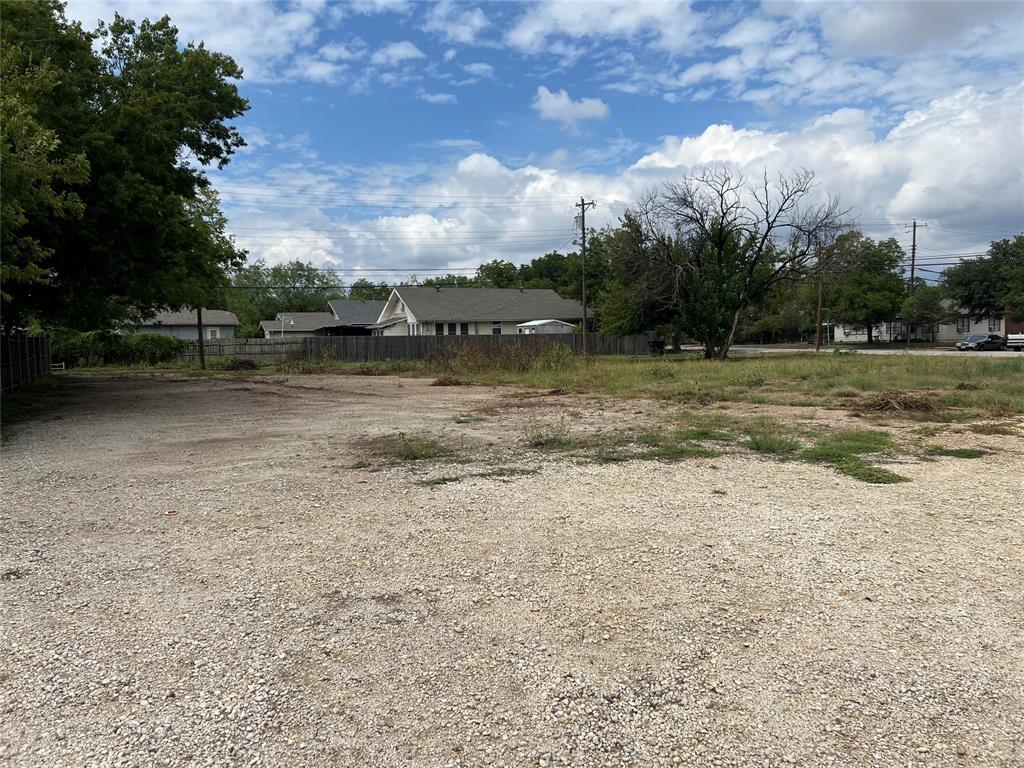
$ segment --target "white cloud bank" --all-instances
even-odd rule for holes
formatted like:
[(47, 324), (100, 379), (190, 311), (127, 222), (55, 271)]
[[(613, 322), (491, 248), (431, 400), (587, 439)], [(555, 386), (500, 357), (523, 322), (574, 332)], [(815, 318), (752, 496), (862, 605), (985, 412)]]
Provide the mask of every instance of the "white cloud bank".
[[(279, 189), (283, 200), (303, 199), (297, 210), (261, 209), (258, 201), (241, 207), (226, 189), (225, 201), (242, 246), (273, 261), (300, 257), (328, 264), (417, 267), (474, 265), (493, 258), (527, 261), (553, 248), (571, 249), (573, 203), (581, 194), (598, 200), (598, 208), (590, 219), (595, 226), (616, 221), (626, 203), (662, 181), (676, 180), (699, 166), (722, 163), (751, 176), (801, 168), (815, 170), (821, 191), (839, 195), (869, 233), (876, 237), (903, 236), (902, 223), (912, 218), (929, 221), (923, 253), (950, 253), (980, 249), (989, 241), (1024, 230), (1024, 143), (1020, 140), (1024, 114), (1024, 84), (989, 93), (966, 87), (904, 115), (895, 127), (881, 132), (869, 112), (846, 108), (824, 114), (790, 131), (766, 131), (715, 123), (696, 135), (668, 137), (617, 173), (603, 174), (526, 164), (512, 167), (481, 151), (472, 151), (453, 165), (446, 163), (433, 167), (389, 168), (386, 177), (377, 169), (366, 169), (355, 182), (326, 168), (299, 174), (289, 165), (257, 180), (263, 188)], [(352, 219), (328, 205), (354, 193), (391, 210)], [(259, 227), (278, 215), (291, 231), (313, 232), (312, 243), (290, 237), (254, 238), (246, 227)], [(304, 178), (303, 187), (295, 187), (295, 178)], [(381, 195), (399, 195), (385, 202)]]

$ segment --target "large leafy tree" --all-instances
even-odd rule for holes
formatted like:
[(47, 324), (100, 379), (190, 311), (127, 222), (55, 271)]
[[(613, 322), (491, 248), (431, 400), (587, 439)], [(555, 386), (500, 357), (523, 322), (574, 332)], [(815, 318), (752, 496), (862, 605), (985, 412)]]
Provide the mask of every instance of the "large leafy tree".
[(267, 265), (262, 259), (239, 268), (232, 276), (231, 286), (227, 291), (226, 307), (239, 318), (238, 335), (248, 337), (256, 337), (261, 335), (259, 324), (261, 320), (273, 319), (279, 312), (328, 312), (328, 300), (344, 298), (344, 291), (336, 282), (336, 278), (308, 263), (297, 260), (281, 265)]
[(630, 319), (617, 325), (620, 331), (637, 330), (667, 322), (701, 342), (707, 358), (726, 358), (741, 318), (747, 309), (761, 300), (775, 284), (804, 278), (815, 270), (821, 249), (832, 240), (840, 224), (841, 213), (836, 198), (816, 198), (812, 172), (802, 171), (747, 186), (743, 178), (726, 169), (707, 169), (676, 184), (668, 184), (644, 198), (624, 217), (622, 231), (612, 242), (617, 286), (602, 307), (605, 312), (615, 309)]
[[(32, 116), (48, 134), (47, 157), (59, 169), (50, 175), (49, 187), (68, 205), (42, 206), (23, 187), (12, 186), (13, 202), (33, 215), (4, 217), (5, 238), (38, 243), (33, 268), (22, 279), (5, 284), (5, 322), (18, 322), (32, 316), (44, 322), (92, 328), (151, 313), (162, 306), (177, 307), (211, 302), (222, 291), (225, 271), (237, 265), (242, 255), (224, 235), (215, 198), (203, 194), (209, 185), (203, 167), (223, 167), (244, 141), (230, 122), (249, 107), (233, 82), (243, 74), (232, 59), (195, 44), (179, 45), (177, 31), (168, 18), (138, 23), (118, 17), (92, 34), (67, 21), (58, 0), (5, 4), (2, 31), (3, 56), (15, 61), (14, 72), (28, 77), (35, 66), (52, 78), (49, 88), (28, 89)], [(18, 122), (3, 120), (4, 147), (18, 146)], [(36, 196), (45, 185), (39, 182), (28, 187)]]
[(828, 270), (826, 281), (826, 299), (833, 318), (856, 327), (866, 329), (869, 343), (873, 342), (873, 329), (876, 324), (892, 320), (899, 315), (905, 294), (905, 287), (902, 277), (902, 264), (905, 258), (904, 250), (894, 238), (877, 242), (855, 231), (843, 234), (825, 251)]
[(944, 281), (947, 292), (961, 310), (976, 318), (1000, 316), (1008, 312), (1015, 321), (1024, 321), (1024, 235), (1017, 235), (1011, 240), (1007, 239), (991, 242), (987, 256), (962, 263), (944, 271)]
[(77, 194), (59, 189), (61, 185), (85, 182), (88, 177), (88, 162), (82, 153), (58, 155), (60, 141), (55, 131), (44, 126), (39, 120), (37, 103), (60, 84), (60, 72), (49, 59), (38, 60), (21, 43), (4, 39), (0, 51), (0, 123), (3, 127), (0, 147), (0, 247), (3, 257), (0, 266), (0, 288), (6, 317), (13, 291), (23, 290), (28, 286), (45, 283), (47, 279), (46, 261), (52, 254), (52, 248), (30, 232), (27, 225), (34, 219), (44, 217), (80, 218), (84, 206)]

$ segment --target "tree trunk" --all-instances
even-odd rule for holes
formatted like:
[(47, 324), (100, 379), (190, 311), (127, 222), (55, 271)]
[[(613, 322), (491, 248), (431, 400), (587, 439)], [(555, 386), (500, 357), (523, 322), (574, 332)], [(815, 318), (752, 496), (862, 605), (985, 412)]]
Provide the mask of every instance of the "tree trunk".
[(718, 360), (725, 360), (732, 345), (741, 311), (739, 307), (735, 312), (731, 326), (727, 336), (719, 351), (718, 356)]
[(873, 326), (870, 324), (868, 324), (867, 329), (867, 343), (872, 345), (873, 341)]

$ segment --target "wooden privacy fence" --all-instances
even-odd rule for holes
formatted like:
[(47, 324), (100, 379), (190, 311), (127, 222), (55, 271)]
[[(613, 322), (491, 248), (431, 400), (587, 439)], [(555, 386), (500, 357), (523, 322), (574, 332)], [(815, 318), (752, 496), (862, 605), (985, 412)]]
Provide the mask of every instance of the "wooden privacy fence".
[[(258, 362), (278, 362), (297, 357), (301, 359), (303, 339), (261, 339), (232, 338), (226, 339), (206, 340), (204, 344), (205, 355), (209, 358), (224, 357), (232, 357), (252, 359)], [(199, 364), (199, 341), (186, 341), (183, 349), (178, 356), (179, 362)]]
[[(277, 362), (289, 360), (356, 362), (421, 359), (434, 356), (466, 346), (493, 348), (526, 347), (542, 354), (553, 346), (564, 346), (578, 354), (582, 352), (582, 337), (578, 334), (533, 334), (524, 335), (407, 336), (319, 336), (296, 339), (236, 339), (206, 340), (204, 348), (207, 358), (226, 357), (248, 358), (260, 362)], [(588, 338), (591, 353), (597, 355), (639, 355), (648, 353), (648, 337), (644, 335), (622, 336), (606, 336), (591, 334)], [(183, 362), (198, 363), (198, 341), (190, 341), (178, 358)]]
[(50, 348), (49, 339), (45, 337), (3, 336), (0, 340), (0, 386), (4, 392), (18, 388), (50, 372)]

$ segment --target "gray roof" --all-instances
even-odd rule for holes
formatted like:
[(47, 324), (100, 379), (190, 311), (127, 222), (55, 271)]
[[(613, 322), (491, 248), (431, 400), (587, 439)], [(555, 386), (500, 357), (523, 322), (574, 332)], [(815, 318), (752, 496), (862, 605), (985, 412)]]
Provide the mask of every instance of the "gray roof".
[(314, 331), (326, 327), (335, 327), (343, 324), (338, 321), (331, 312), (279, 312), (274, 321), (263, 321), (275, 324), (277, 331), (281, 330), (281, 318), (284, 317), (284, 332)]
[(362, 326), (376, 323), (387, 302), (383, 300), (340, 299), (327, 302), (332, 311), (340, 321), (353, 326)]
[(524, 321), (545, 318), (568, 320), (582, 320), (582, 307), (577, 301), (560, 298), (552, 289), (515, 289), (415, 286), (404, 286), (395, 289), (418, 321)]
[[(139, 326), (152, 326), (156, 325), (171, 326), (197, 326), (197, 313), (193, 311), (180, 311), (178, 312), (158, 312), (154, 317), (140, 322)], [(213, 326), (237, 326), (239, 322), (235, 314), (228, 311), (203, 308), (203, 324)]]

